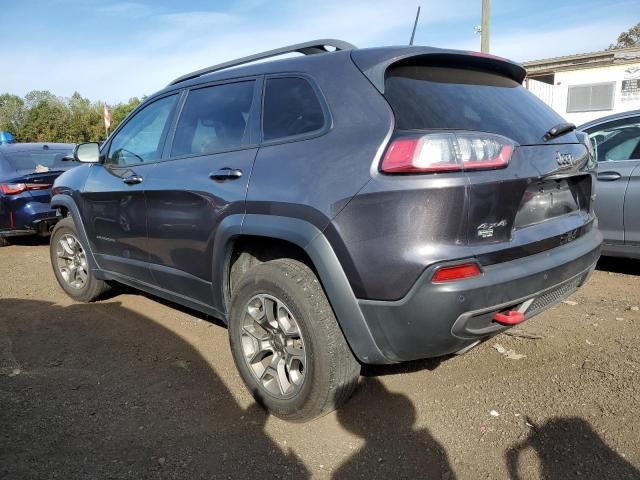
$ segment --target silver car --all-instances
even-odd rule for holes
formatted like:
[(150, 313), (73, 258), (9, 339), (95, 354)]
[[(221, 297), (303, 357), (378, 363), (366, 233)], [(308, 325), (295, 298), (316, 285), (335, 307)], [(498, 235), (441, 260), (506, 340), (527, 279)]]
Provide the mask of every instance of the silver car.
[(596, 211), (599, 222), (599, 227), (604, 237), (603, 255), (636, 258), (640, 259), (640, 109), (604, 117), (587, 123), (577, 128), (588, 134), (593, 145), (598, 163)]

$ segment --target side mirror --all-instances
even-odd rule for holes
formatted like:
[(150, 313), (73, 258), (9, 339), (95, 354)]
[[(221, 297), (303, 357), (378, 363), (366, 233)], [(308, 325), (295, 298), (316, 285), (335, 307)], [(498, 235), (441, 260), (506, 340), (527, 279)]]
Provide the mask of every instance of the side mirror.
[(79, 162), (86, 163), (98, 163), (100, 158), (99, 144), (94, 142), (87, 143), (82, 143), (77, 145), (74, 150), (73, 155), (74, 159)]

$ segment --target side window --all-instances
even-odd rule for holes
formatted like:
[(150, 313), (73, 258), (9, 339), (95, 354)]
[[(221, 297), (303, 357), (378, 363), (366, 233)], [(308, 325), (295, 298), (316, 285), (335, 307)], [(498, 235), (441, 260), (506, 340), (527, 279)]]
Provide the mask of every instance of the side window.
[(162, 148), (161, 141), (167, 128), (171, 114), (176, 103), (178, 95), (172, 95), (158, 100), (145, 107), (131, 118), (116, 135), (111, 142), (106, 163), (117, 166), (138, 165), (142, 163), (156, 160), (160, 158)]
[(619, 161), (636, 159), (640, 159), (640, 116), (611, 122), (591, 128), (587, 132), (595, 150), (597, 160), (601, 162), (608, 161)]
[(325, 123), (323, 110), (314, 90), (306, 79), (292, 77), (290, 78), (269, 78), (266, 83), (264, 103), (263, 126), (263, 140), (268, 141), (308, 133), (321, 129)]
[(255, 81), (241, 82), (202, 88), (190, 91), (178, 122), (171, 153), (172, 156), (206, 154), (235, 148), (251, 144), (249, 119), (252, 107), (254, 95)]

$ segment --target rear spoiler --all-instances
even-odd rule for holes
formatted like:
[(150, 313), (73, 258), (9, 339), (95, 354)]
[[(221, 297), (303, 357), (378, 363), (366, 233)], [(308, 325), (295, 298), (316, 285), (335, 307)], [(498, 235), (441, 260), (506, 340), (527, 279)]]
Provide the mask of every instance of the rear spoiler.
[(420, 62), (435, 66), (458, 67), (485, 70), (497, 73), (512, 79), (521, 84), (526, 76), (526, 71), (524, 67), (516, 63), (500, 57), (477, 52), (441, 49), (429, 47), (388, 47), (386, 48), (358, 49), (351, 51), (351, 58), (356, 65), (371, 82), (377, 90), (384, 94), (386, 72), (392, 65), (413, 64)]

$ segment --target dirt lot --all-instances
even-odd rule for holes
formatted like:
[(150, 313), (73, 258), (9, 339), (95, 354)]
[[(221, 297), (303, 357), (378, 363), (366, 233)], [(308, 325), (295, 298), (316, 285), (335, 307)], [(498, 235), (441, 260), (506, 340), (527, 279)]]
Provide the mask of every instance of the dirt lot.
[[(535, 339), (501, 335), (463, 356), (396, 367), (367, 369), (355, 396), (344, 409), (309, 424), (289, 424), (269, 416), (255, 405), (236, 373), (228, 347), (226, 330), (215, 320), (131, 291), (92, 305), (72, 304), (58, 287), (50, 270), (47, 246), (27, 241), (0, 250), (0, 478), (134, 478), (421, 478), (440, 479), (517, 478), (640, 479), (640, 261), (603, 261), (588, 285), (569, 299), (577, 304), (561, 304), (519, 329)], [(509, 360), (509, 350), (527, 357)], [(495, 349), (496, 342), (508, 351), (502, 354)]]

